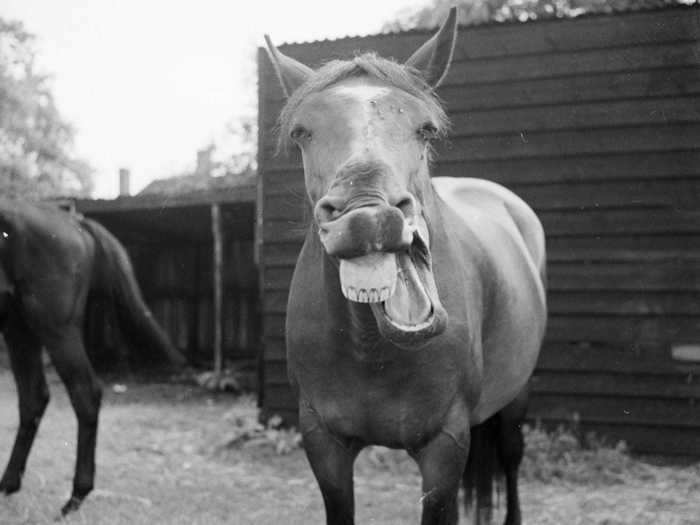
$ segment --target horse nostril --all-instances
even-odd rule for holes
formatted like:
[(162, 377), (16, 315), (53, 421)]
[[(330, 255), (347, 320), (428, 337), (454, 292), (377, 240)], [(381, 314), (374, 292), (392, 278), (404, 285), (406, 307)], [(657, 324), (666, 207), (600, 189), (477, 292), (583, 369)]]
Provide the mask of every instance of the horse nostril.
[(413, 196), (409, 194), (403, 198), (395, 205), (402, 213), (405, 217), (410, 219), (414, 217), (416, 212), (416, 205), (415, 200)]
[(327, 197), (323, 197), (316, 205), (315, 212), (316, 219), (319, 224), (332, 221), (341, 214), (339, 203)]

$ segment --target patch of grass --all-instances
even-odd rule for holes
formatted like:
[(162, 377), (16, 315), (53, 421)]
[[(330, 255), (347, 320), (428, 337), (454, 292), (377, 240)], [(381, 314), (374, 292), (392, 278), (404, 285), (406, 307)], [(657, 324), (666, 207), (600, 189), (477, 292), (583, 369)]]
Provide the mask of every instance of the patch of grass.
[[(277, 523), (300, 525), (324, 522), (323, 499), (294, 431), (259, 424), (255, 397), (207, 390), (190, 381), (177, 383), (134, 381), (114, 377), (115, 383), (106, 388), (98, 437), (96, 489), (77, 512), (62, 522), (68, 525), (207, 525)], [(573, 430), (548, 431), (536, 426), (526, 429), (528, 449), (520, 484), (524, 523), (555, 525), (568, 522), (595, 525), (697, 525), (700, 512), (700, 464), (651, 464), (591, 435), (582, 437)], [(48, 376), (53, 398), (43, 419), (28, 466), (21, 492), (0, 499), (0, 525), (34, 525), (52, 523), (70, 491), (74, 465), (76, 422), (68, 397), (54, 372)], [(370, 446), (358, 458), (355, 471), (357, 523), (389, 525), (419, 522), (421, 490), (417, 468), (405, 452)], [(18, 419), (14, 383), (9, 373), (0, 370), (0, 457), (0, 461), (7, 461)], [(504, 506), (500, 506), (496, 522), (503, 523)], [(630, 462), (625, 473), (619, 473), (626, 461)], [(291, 439), (290, 447), (277, 444)]]
[[(629, 454), (626, 444), (621, 441), (613, 443), (593, 433), (588, 433), (580, 436), (572, 429), (561, 426), (553, 430), (548, 430), (540, 425), (525, 425), (523, 429), (525, 444), (525, 452), (520, 471), (521, 479), (548, 483), (560, 481), (582, 485), (588, 484), (607, 485), (624, 483), (631, 478), (651, 480), (655, 471)], [(375, 446), (366, 448), (358, 460), (359, 468), (367, 468), (399, 475), (414, 473), (416, 469), (415, 463), (404, 451)]]
[(378, 471), (400, 476), (417, 475), (417, 466), (411, 457), (403, 450), (397, 450), (379, 446), (370, 446), (365, 449), (358, 459), (358, 470)]
[[(593, 483), (606, 485), (623, 483), (632, 476), (650, 479), (653, 474), (651, 469), (631, 457), (624, 441), (613, 443), (593, 433), (582, 434), (571, 428), (560, 426), (553, 430), (548, 430), (537, 424), (524, 426), (525, 452), (520, 471), (522, 479), (544, 482), (561, 481), (579, 484)], [(274, 416), (265, 424), (259, 422), (256, 413), (232, 410), (224, 415), (227, 432), (223, 439), (213, 447), (214, 454), (225, 449), (259, 448), (277, 455), (286, 455), (303, 447), (301, 435), (293, 428), (283, 428), (281, 418)], [(405, 451), (378, 446), (368, 446), (358, 458), (357, 469), (361, 472), (373, 470), (398, 475), (410, 475), (416, 473), (416, 465)]]
[(269, 418), (266, 424), (262, 424), (254, 414), (241, 414), (236, 411), (231, 411), (225, 415), (225, 420), (229, 423), (227, 427), (228, 431), (225, 439), (214, 449), (245, 447), (243, 448), (258, 447), (272, 449), (277, 455), (284, 455), (300, 448), (302, 440), (301, 435), (293, 428), (284, 428), (282, 418), (276, 415)]
[(571, 429), (560, 426), (550, 432), (537, 423), (535, 426), (525, 425), (523, 429), (525, 441), (525, 453), (520, 472), (523, 479), (547, 482), (559, 480), (580, 484), (594, 483), (599, 484), (615, 484), (624, 483), (631, 476), (648, 475), (644, 466), (630, 456), (625, 442), (621, 441), (612, 443), (592, 433), (580, 434)]

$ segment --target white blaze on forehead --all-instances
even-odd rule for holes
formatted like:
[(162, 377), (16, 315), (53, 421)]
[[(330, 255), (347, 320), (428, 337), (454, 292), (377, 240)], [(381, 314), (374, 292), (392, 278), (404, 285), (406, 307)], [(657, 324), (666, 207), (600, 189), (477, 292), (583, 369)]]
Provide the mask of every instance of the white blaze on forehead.
[(337, 86), (333, 91), (338, 95), (347, 100), (355, 101), (363, 112), (354, 114), (355, 118), (362, 119), (356, 121), (362, 130), (365, 140), (369, 140), (373, 138), (374, 134), (373, 122), (377, 116), (372, 104), (389, 94), (392, 91), (388, 87), (382, 86), (359, 84)]
[(385, 86), (380, 86), (360, 84), (355, 84), (353, 85), (341, 85), (334, 88), (334, 91), (338, 94), (345, 97), (351, 98), (360, 102), (367, 102), (378, 99), (390, 93), (391, 89)]

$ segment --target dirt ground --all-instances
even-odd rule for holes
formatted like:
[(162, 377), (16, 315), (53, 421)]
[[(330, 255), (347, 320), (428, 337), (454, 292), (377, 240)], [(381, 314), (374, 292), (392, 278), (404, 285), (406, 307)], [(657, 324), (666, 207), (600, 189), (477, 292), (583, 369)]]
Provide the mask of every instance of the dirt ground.
[[(280, 456), (271, 445), (254, 441), (230, 447), (232, 428), (244, 421), (254, 421), (256, 411), (253, 399), (211, 394), (189, 385), (128, 383), (120, 384), (107, 383), (98, 440), (96, 489), (77, 512), (62, 522), (69, 524), (207, 524), (311, 524), (324, 522), (321, 498), (301, 449)], [(522, 483), (523, 522), (536, 525), (617, 524), (691, 525), (700, 523), (700, 464), (677, 466), (654, 466), (634, 459), (624, 467), (630, 474), (613, 481), (573, 481), (560, 474), (544, 482), (533, 475)], [(0, 497), (0, 525), (52, 523), (69, 493), (72, 478), (76, 436), (76, 422), (63, 389), (54, 375), (50, 375), (52, 399), (43, 421), (25, 475), (22, 492), (8, 497)], [(420, 507), (419, 481), (415, 467), (373, 448), (359, 457), (355, 472), (357, 524), (397, 524), (418, 523)], [(0, 463), (7, 461), (17, 422), (16, 398), (11, 374), (0, 370)]]

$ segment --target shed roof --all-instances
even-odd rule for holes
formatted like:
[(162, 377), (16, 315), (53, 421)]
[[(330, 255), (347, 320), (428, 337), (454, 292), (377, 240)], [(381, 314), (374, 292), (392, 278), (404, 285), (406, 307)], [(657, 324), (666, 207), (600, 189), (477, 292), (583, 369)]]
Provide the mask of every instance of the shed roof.
[(74, 206), (77, 211), (97, 220), (123, 240), (132, 240), (154, 242), (168, 238), (181, 238), (193, 240), (207, 240), (211, 234), (210, 206), (215, 203), (222, 205), (224, 225), (225, 229), (237, 237), (250, 238), (254, 229), (256, 192), (255, 177), (253, 172), (246, 174), (229, 174), (218, 177), (188, 175), (155, 181), (139, 194), (132, 196), (121, 196), (114, 199), (73, 199)]

